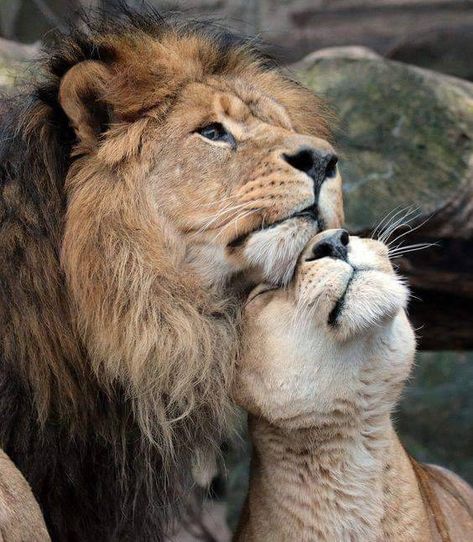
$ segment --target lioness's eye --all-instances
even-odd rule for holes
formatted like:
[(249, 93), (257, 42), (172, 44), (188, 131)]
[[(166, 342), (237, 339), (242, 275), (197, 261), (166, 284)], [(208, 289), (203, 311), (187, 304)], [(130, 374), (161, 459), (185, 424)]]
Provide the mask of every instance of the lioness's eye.
[(204, 137), (212, 141), (219, 141), (229, 143), (233, 147), (237, 144), (233, 136), (222, 124), (218, 123), (212, 123), (198, 129), (197, 132)]

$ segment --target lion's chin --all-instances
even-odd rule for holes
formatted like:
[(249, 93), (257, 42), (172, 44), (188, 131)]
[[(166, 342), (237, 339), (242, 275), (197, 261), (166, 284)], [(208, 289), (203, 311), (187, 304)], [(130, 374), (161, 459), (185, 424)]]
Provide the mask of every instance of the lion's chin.
[(293, 276), (299, 256), (309, 241), (318, 232), (318, 222), (308, 217), (295, 217), (287, 220), (275, 226), (258, 231), (250, 235), (246, 241), (243, 250), (244, 257), (250, 266), (261, 271), (261, 280), (274, 285), (284, 286), (289, 283)]

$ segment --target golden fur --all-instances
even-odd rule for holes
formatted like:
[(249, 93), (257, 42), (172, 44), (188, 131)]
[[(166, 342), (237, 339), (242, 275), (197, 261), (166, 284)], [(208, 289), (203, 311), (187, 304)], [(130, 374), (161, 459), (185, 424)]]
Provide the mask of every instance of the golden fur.
[[(285, 159), (303, 147), (330, 154), (328, 117), (322, 103), (307, 90), (280, 73), (252, 47), (206, 27), (175, 24), (149, 13), (144, 17), (129, 12), (122, 17), (106, 19), (57, 37), (56, 44), (48, 49), (42, 74), (29, 93), (12, 105), (2, 127), (1, 251), (6, 263), (2, 268), (0, 316), (3, 400), (7, 418), (0, 424), (2, 445), (29, 480), (45, 514), (53, 539), (161, 539), (170, 505), (174, 509), (185, 494), (193, 459), (215, 448), (225, 430), (231, 406), (228, 396), (239, 339), (239, 309), (244, 292), (261, 277), (280, 285), (289, 279), (300, 251), (319, 228), (338, 225), (343, 220), (339, 173), (317, 182)], [(229, 141), (209, 139), (201, 130), (215, 122), (230, 132)], [(311, 216), (294, 214), (311, 207)]]
[[(117, 381), (124, 385), (132, 397), (143, 432), (161, 445), (172, 446), (171, 431), (172, 421), (203, 405), (223, 421), (236, 340), (233, 304), (227, 305), (227, 282), (253, 264), (237, 251), (228, 249), (228, 243), (250, 230), (274, 223), (313, 203), (313, 181), (281, 159), (281, 153), (289, 153), (304, 145), (323, 149), (328, 132), (318, 101), (304, 89), (287, 80), (273, 70), (265, 71), (255, 56), (241, 47), (228, 56), (223, 72), (215, 74), (210, 68), (222, 60), (213, 43), (195, 35), (183, 36), (169, 31), (158, 40), (143, 36), (137, 49), (135, 35), (131, 44), (122, 38), (116, 59), (108, 66), (96, 61), (85, 61), (68, 70), (60, 85), (60, 101), (79, 138), (73, 152), (77, 157), (66, 179), (68, 205), (62, 249), (62, 261), (77, 316), (78, 327), (92, 359), (93, 367), (104, 383)], [(228, 126), (242, 150), (219, 144), (210, 145), (195, 132), (201, 126), (216, 121)], [(111, 125), (99, 147), (87, 101), (92, 94), (95, 102), (105, 102)], [(326, 223), (340, 222), (339, 179), (324, 189), (335, 193), (322, 212)], [(313, 114), (304, 114), (307, 107)]]
[(395, 433), (390, 417), (412, 365), (415, 348), (414, 335), (405, 313), (407, 290), (390, 266), (387, 247), (376, 241), (351, 237), (346, 258), (324, 257), (319, 248), (334, 232), (327, 231), (316, 236), (302, 255), (293, 281), (284, 289), (261, 286), (250, 295), (245, 311), (244, 348), (238, 366), (234, 395), (239, 404), (248, 410), (253, 452), (249, 493), (236, 538), (240, 542), (290, 541), (351, 542), (465, 542), (473, 537), (473, 490), (454, 474), (438, 467), (421, 466), (408, 456)]

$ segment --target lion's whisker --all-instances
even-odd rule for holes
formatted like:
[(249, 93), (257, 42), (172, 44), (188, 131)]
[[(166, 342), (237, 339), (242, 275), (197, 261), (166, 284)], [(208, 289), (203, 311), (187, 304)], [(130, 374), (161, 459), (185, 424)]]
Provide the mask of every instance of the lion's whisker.
[[(214, 241), (218, 240), (225, 231), (227, 227), (231, 227), (233, 224), (235, 227), (235, 234), (237, 234), (237, 232), (236, 228), (239, 221), (246, 217), (259, 211), (261, 209), (257, 208), (252, 208), (247, 211), (240, 214), (228, 221), (224, 226), (213, 238)], [(246, 203), (250, 204), (250, 202)]]
[(203, 224), (199, 229), (194, 232), (193, 236), (197, 235), (208, 229), (211, 225), (223, 218), (226, 214), (233, 212), (249, 207), (249, 202), (244, 202), (246, 203), (239, 204), (232, 207), (228, 205), (219, 211), (219, 213), (210, 217), (208, 221)]
[[(212, 194), (213, 201), (211, 201), (202, 206), (205, 208), (210, 207), (215, 207), (216, 203), (221, 204), (227, 202), (235, 202), (237, 201), (235, 195), (231, 195), (226, 197), (221, 198), (217, 198)], [(207, 192), (207, 194), (205, 194), (199, 198), (195, 199), (193, 203), (198, 203), (203, 200), (206, 199), (211, 192)]]

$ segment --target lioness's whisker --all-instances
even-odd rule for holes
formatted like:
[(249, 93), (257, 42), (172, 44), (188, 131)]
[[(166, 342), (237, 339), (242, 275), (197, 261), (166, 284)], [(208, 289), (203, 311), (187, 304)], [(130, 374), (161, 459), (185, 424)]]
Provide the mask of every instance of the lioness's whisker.
[(418, 218), (421, 215), (417, 213), (418, 209), (417, 207), (410, 207), (402, 215), (389, 225), (379, 237), (379, 240), (385, 244), (388, 240), (394, 233), (396, 231), (402, 227), (405, 227)]
[(402, 242), (397, 246), (389, 249), (389, 254), (390, 254), (412, 248), (438, 246), (438, 242), (420, 242), (407, 245), (403, 245)]
[(383, 230), (379, 235), (378, 238), (381, 242), (386, 243), (387, 241), (398, 228), (415, 220), (417, 216), (415, 213), (418, 211), (418, 207), (410, 206), (399, 211), (391, 218), (389, 222)]
[(387, 214), (381, 221), (378, 225), (373, 232), (373, 238), (376, 234), (376, 238), (379, 239), (381, 238), (399, 214), (407, 212), (408, 207), (402, 207), (398, 206)]
[(378, 224), (374, 229), (372, 232), (371, 237), (373, 239), (378, 238), (378, 237), (381, 233), (388, 222), (394, 218), (400, 211), (401, 213), (403, 209), (400, 205), (390, 211), (382, 218)]
[(415, 244), (402, 246), (396, 248), (389, 251), (389, 258), (397, 258), (402, 256), (408, 253), (423, 250), (435, 246), (439, 246), (438, 243), (419, 243)]
[(411, 226), (410, 224), (406, 224), (406, 227), (408, 227), (408, 230), (399, 235), (389, 242), (388, 247), (389, 247), (407, 235), (421, 228), (431, 219), (432, 215), (429, 215), (420, 223), (415, 226)]

